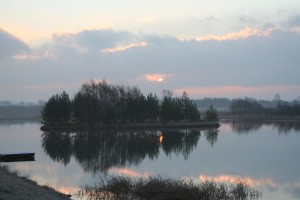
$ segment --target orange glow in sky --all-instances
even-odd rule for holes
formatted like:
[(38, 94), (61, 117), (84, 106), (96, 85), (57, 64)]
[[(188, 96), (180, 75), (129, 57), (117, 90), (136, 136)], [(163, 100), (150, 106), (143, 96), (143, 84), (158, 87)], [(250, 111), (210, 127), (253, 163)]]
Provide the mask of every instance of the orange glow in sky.
[(147, 81), (156, 82), (161, 82), (165, 80), (168, 75), (166, 74), (145, 74), (144, 77)]
[(246, 28), (237, 32), (233, 32), (223, 35), (208, 35), (200, 36), (196, 38), (197, 41), (214, 40), (222, 41), (227, 40), (234, 40), (246, 38), (252, 36), (268, 36), (272, 31), (272, 29), (271, 28), (264, 31), (257, 29)]
[(113, 48), (107, 48), (102, 50), (102, 52), (107, 53), (112, 53), (122, 51), (124, 51), (134, 47), (142, 47), (147, 46), (147, 43), (145, 42), (141, 42), (139, 43), (133, 43), (125, 45), (120, 46)]

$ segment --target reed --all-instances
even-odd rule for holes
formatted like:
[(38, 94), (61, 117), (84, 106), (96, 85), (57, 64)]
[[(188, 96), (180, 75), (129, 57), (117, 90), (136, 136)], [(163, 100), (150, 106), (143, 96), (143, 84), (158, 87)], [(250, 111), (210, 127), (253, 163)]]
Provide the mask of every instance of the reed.
[(124, 176), (110, 176), (108, 177), (100, 177), (100, 181), (93, 186), (85, 186), (83, 193), (90, 199), (113, 199), (120, 200), (118, 199), (141, 200), (161, 200), (165, 199), (172, 200), (183, 200), (187, 199), (194, 200), (240, 200), (257, 199), (261, 197), (261, 192), (259, 192), (250, 187), (243, 179), (237, 179), (237, 183), (219, 183), (214, 180), (197, 183), (188, 178), (182, 179), (166, 178), (159, 176), (144, 178), (143, 177), (135, 178)]

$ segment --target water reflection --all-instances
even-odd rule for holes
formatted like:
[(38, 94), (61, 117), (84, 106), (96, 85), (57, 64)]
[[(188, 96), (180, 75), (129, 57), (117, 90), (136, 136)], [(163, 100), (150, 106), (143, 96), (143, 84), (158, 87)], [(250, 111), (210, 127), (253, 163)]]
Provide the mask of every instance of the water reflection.
[[(292, 199), (293, 200), (300, 199), (300, 179), (299, 174), (300, 162), (298, 158), (300, 135), (299, 123), (291, 122), (280, 122), (256, 123), (252, 127), (249, 122), (227, 122), (222, 124), (218, 131), (202, 130), (193, 135), (193, 131), (178, 131), (179, 136), (174, 135), (177, 139), (171, 139), (177, 142), (168, 141), (176, 131), (123, 132), (119, 133), (109, 132), (54, 132), (41, 134), (39, 123), (17, 123), (12, 125), (0, 124), (0, 153), (27, 152), (35, 152), (37, 157), (35, 162), (25, 163), (9, 163), (10, 169), (19, 171), (23, 176), (28, 176), (43, 185), (51, 185), (60, 190), (74, 192), (83, 185), (95, 182), (95, 178), (102, 174), (97, 166), (106, 166), (103, 171), (109, 175), (120, 174), (142, 177), (160, 174), (172, 177), (192, 177), (198, 180), (211, 178), (228, 181), (232, 180), (229, 172), (241, 173), (248, 183), (263, 191), (263, 199), (270, 200)], [(248, 128), (236, 129), (232, 127), (250, 127), (250, 132)], [(135, 165), (133, 158), (141, 160)], [(151, 154), (151, 150), (156, 148), (157, 152)], [(278, 137), (278, 134), (288, 134), (283, 137)], [(243, 130), (241, 136), (237, 130)], [(130, 140), (136, 144), (128, 144)], [(141, 151), (136, 148), (140, 144)], [(123, 155), (116, 155), (119, 151)], [(82, 166), (86, 166), (85, 172)], [(152, 159), (148, 156), (153, 154)], [(117, 157), (121, 161), (117, 162)], [(126, 164), (120, 162), (124, 160)], [(94, 169), (97, 173), (93, 174)], [(245, 123), (240, 125), (237, 123)]]
[(187, 158), (188, 160), (189, 155), (196, 147), (201, 134), (199, 130), (186, 130), (184, 131), (163, 131), (162, 134), (163, 137), (162, 146), (163, 151), (169, 156), (173, 153), (177, 155), (182, 154), (186, 160)]
[[(177, 156), (182, 155), (186, 161), (192, 151), (196, 148), (201, 135), (201, 130), (190, 130), (138, 131), (133, 132), (127, 131), (104, 131), (95, 130), (91, 131), (71, 132), (56, 131), (44, 132), (42, 136), (42, 146), (46, 154), (53, 160), (66, 165), (69, 163), (72, 156), (77, 160), (86, 172), (105, 172), (112, 167), (123, 167), (127, 165), (137, 165), (147, 158), (153, 160), (159, 157), (160, 150), (170, 157), (174, 154)], [(253, 132), (257, 132), (264, 125), (270, 126), (280, 134), (286, 134), (294, 130), (299, 132), (300, 128), (300, 124), (297, 122), (254, 122), (238, 121), (229, 123), (233, 131), (239, 134), (247, 134)], [(219, 133), (219, 129), (207, 129), (202, 131), (203, 135), (208, 143), (213, 147), (217, 142)]]
[(72, 134), (68, 133), (54, 132), (50, 132), (52, 133), (44, 133), (42, 136), (42, 146), (44, 150), (54, 161), (62, 163), (66, 166), (70, 161), (73, 149), (72, 146)]
[(10, 120), (0, 119), (0, 126), (9, 126), (20, 125), (31, 124), (35, 124), (40, 123), (41, 120), (39, 119), (20, 119)]
[[(124, 131), (95, 131), (70, 132), (54, 131), (42, 133), (42, 146), (46, 154), (53, 160), (67, 165), (70, 161), (71, 157), (74, 156), (75, 158), (86, 172), (107, 172), (108, 169), (112, 167), (123, 167), (127, 165), (137, 165), (142, 162), (145, 158), (149, 158), (150, 160), (157, 159), (161, 150), (168, 156), (172, 156), (173, 153), (177, 156), (181, 155), (187, 160), (191, 152), (196, 148), (201, 135), (200, 130), (183, 130), (147, 131), (138, 131), (134, 132)], [(209, 129), (204, 132), (207, 141), (212, 145), (217, 141), (218, 132), (214, 129)]]
[(228, 123), (232, 126), (232, 130), (240, 134), (247, 134), (256, 132), (264, 126), (270, 126), (278, 132), (278, 134), (287, 134), (292, 131), (300, 132), (300, 121), (251, 121), (237, 120), (239, 121), (233, 121)]
[(279, 187), (283, 187), (278, 183), (277, 183), (271, 178), (264, 178), (264, 177), (257, 179), (247, 176), (243, 176), (238, 174), (232, 173), (230, 174), (222, 174), (217, 176), (213, 176), (203, 175), (204, 174), (199, 175), (199, 180), (203, 182), (203, 181), (210, 180), (208, 181), (213, 180), (219, 183), (227, 182), (233, 184), (239, 181), (245, 182), (249, 186), (252, 188), (256, 188), (267, 187), (271, 189), (278, 189)]
[[(300, 198), (300, 192), (299, 194), (300, 188), (300, 181), (288, 182), (280, 183), (275, 181), (273, 178), (269, 177), (265, 177), (255, 178), (248, 176), (242, 176), (238, 174), (222, 174), (217, 176), (213, 176), (203, 175), (203, 174), (198, 176), (199, 180), (203, 182), (203, 181), (212, 180), (218, 183), (222, 183), (225, 182), (234, 184), (238, 181), (241, 181), (247, 183), (247, 185), (251, 187), (252, 188), (265, 188), (270, 191), (287, 191), (291, 194), (298, 199)], [(265, 196), (267, 195), (263, 195), (263, 197)]]
[(273, 127), (278, 130), (278, 133), (281, 134), (287, 134), (292, 131), (296, 131), (298, 134), (300, 130), (300, 122), (289, 121), (287, 122), (281, 122), (273, 123)]
[(232, 127), (232, 130), (240, 134), (247, 134), (249, 133), (258, 131), (261, 127), (262, 128), (263, 123), (261, 122), (255, 121), (251, 122), (245, 121), (234, 121), (230, 123)]
[(208, 129), (204, 131), (204, 134), (206, 138), (207, 142), (209, 142), (211, 145), (212, 146), (217, 142), (218, 134), (219, 130), (217, 129)]

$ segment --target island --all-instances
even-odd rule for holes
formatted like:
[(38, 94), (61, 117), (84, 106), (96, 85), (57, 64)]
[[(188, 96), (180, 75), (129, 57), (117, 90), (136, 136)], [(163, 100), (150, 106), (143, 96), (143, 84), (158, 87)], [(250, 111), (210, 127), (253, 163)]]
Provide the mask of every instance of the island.
[(75, 129), (104, 128), (195, 128), (220, 127), (217, 110), (211, 105), (205, 112), (200, 113), (195, 104), (189, 97), (185, 90), (181, 97), (174, 96), (172, 91), (164, 90), (162, 99), (159, 99), (156, 94), (151, 93), (145, 96), (139, 88), (121, 85), (108, 84), (105, 80), (99, 81), (90, 80), (82, 85), (79, 91), (72, 98), (64, 91), (60, 94), (52, 95), (44, 105), (41, 112), (42, 116), (42, 125), (41, 130), (53, 130), (58, 129), (71, 130)]

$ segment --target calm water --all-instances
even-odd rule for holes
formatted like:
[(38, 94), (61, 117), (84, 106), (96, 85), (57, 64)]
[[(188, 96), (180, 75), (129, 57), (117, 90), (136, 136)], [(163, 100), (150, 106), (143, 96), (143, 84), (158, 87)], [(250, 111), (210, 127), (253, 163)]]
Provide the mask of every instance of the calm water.
[(263, 195), (262, 199), (270, 200), (277, 199), (300, 199), (300, 124), (291, 122), (287, 123), (245, 123), (238, 122), (222, 123), (219, 129), (202, 130), (158, 131), (119, 131), (69, 132), (40, 132), (40, 124), (32, 122), (0, 122), (0, 153), (36, 152), (36, 162), (29, 162), (9, 163), (10, 169), (19, 171), (21, 175), (28, 176), (42, 184), (50, 185), (59, 190), (66, 193), (75, 193), (83, 185), (97, 183), (97, 176), (104, 174), (122, 174), (132, 176), (162, 175), (176, 177), (190, 177), (196, 180), (213, 179), (217, 181), (234, 181), (242, 175), (250, 185), (262, 191)]

